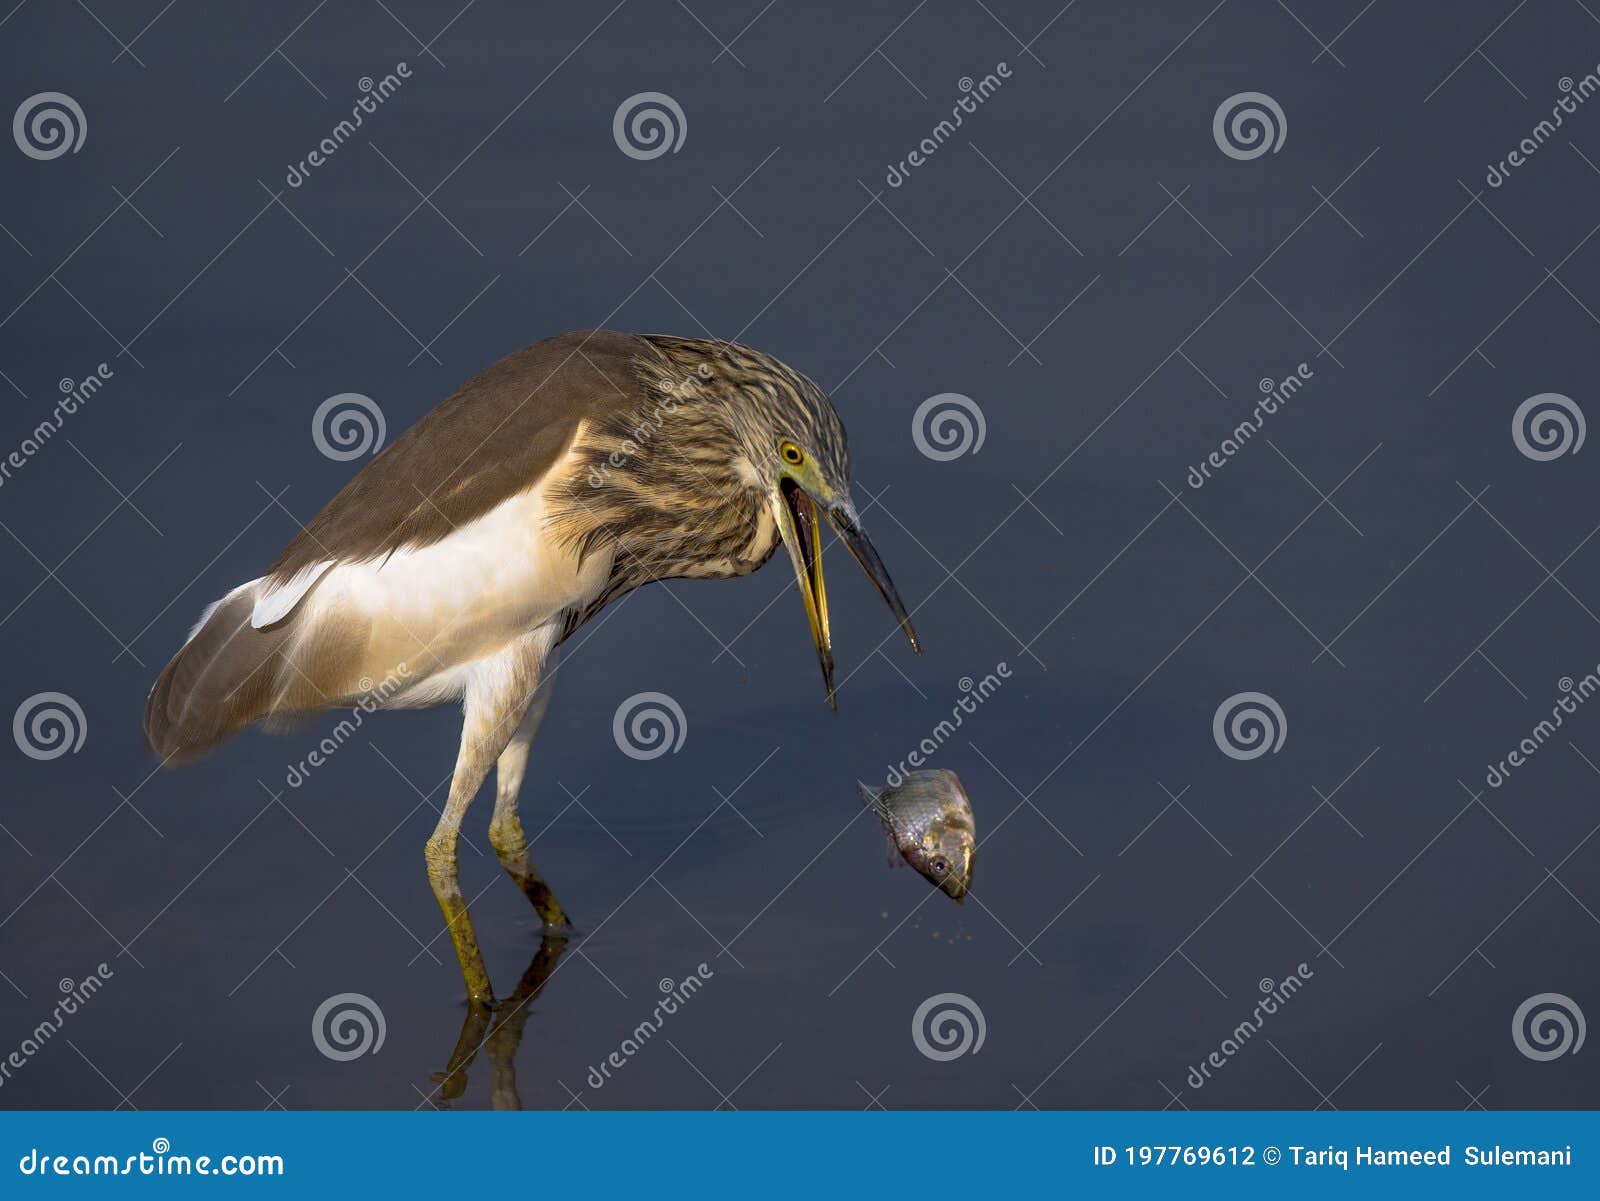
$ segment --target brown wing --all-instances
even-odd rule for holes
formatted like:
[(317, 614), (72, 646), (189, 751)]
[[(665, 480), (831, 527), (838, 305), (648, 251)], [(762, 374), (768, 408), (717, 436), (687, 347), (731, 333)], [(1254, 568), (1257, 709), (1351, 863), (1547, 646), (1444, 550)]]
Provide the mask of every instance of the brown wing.
[(282, 552), (267, 573), (268, 587), (287, 582), (301, 569), (327, 559), (349, 562), (373, 561), (404, 547), (431, 545), (539, 480), (565, 453), (583, 420), (604, 422), (641, 404), (638, 364), (660, 356), (642, 337), (601, 330), (565, 334), (520, 349), (477, 374), (391, 443), (356, 475)]

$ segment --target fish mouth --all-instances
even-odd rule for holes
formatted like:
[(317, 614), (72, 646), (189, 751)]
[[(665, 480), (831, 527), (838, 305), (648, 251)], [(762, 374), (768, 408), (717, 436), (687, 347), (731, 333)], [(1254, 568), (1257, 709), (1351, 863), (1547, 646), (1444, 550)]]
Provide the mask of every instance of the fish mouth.
[[(938, 889), (961, 904), (970, 889), (975, 858), (974, 849), (969, 846), (962, 846), (955, 854), (936, 852), (928, 855), (918, 863), (919, 870)], [(944, 864), (943, 870), (938, 869), (940, 862)]]
[[(775, 523), (785, 544), (807, 612), (807, 618), (827, 692), (829, 710), (837, 711), (829, 614), (822, 559), (822, 509), (806, 489), (789, 476), (783, 476), (772, 493), (771, 502)], [(835, 504), (825, 512), (830, 523), (889, 606), (914, 652), (920, 654), (920, 645), (904, 605), (880, 556), (847, 505)]]
[(938, 884), (939, 888), (959, 904), (963, 903), (971, 887), (974, 865), (974, 858), (969, 852), (965, 857), (961, 870), (951, 870)]

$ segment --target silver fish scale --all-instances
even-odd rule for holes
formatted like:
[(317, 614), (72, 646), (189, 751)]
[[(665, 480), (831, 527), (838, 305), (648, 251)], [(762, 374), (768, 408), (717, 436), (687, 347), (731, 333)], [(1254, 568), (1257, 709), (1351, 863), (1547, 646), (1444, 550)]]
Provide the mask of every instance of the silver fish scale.
[(916, 846), (921, 844), (931, 825), (938, 819), (950, 826), (965, 821), (969, 829), (974, 828), (970, 804), (954, 774), (940, 769), (913, 773), (897, 786), (886, 787), (874, 794), (873, 805), (890, 836), (903, 846)]

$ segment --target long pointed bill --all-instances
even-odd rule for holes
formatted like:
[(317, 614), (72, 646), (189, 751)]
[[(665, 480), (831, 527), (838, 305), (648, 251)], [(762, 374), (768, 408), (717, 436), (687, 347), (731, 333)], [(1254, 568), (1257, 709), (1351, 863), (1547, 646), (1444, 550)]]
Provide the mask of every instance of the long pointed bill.
[[(799, 486), (786, 478), (772, 494), (771, 504), (777, 527), (788, 552), (805, 605), (810, 629), (827, 691), (830, 709), (837, 710), (827, 595), (823, 578), (821, 515), (815, 501)], [(921, 653), (915, 630), (884, 564), (866, 535), (844, 507), (835, 507), (828, 511), (829, 520), (891, 609), (914, 652)]]
[(805, 491), (786, 479), (773, 493), (771, 502), (778, 529), (787, 549), (805, 605), (812, 636), (827, 691), (830, 710), (837, 710), (833, 677), (834, 669), (826, 592), (823, 577), (820, 518), (816, 504)]
[(877, 588), (894, 615), (908, 640), (911, 649), (917, 654), (921, 654), (920, 646), (909, 616), (881, 559), (865, 533), (842, 508), (836, 507), (830, 511), (829, 516), (840, 537)]

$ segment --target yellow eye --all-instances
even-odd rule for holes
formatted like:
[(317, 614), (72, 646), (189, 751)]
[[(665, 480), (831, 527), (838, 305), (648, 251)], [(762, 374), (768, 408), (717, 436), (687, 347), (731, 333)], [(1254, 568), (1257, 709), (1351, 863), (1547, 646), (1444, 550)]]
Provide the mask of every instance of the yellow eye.
[(783, 441), (780, 446), (780, 455), (784, 462), (792, 466), (798, 466), (804, 461), (805, 455), (798, 446), (790, 441)]

